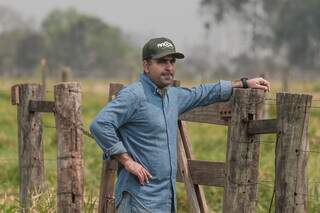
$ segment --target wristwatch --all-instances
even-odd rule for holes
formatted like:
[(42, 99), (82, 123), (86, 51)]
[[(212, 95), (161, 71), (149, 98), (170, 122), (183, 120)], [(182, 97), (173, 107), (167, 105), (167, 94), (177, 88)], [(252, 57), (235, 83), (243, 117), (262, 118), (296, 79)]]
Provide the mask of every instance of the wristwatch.
[(240, 81), (242, 82), (243, 88), (248, 88), (248, 86), (247, 82), (248, 78), (244, 77), (245, 78), (241, 78)]

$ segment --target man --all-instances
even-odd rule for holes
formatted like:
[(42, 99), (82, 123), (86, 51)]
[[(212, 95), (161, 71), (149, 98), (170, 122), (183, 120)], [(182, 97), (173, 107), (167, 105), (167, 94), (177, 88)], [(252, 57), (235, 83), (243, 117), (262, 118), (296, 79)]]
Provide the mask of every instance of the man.
[(114, 100), (109, 103), (96, 117), (91, 124), (90, 129), (98, 144), (104, 152), (104, 159), (116, 158), (120, 164), (116, 186), (116, 206), (119, 213), (131, 212), (142, 212), (163, 213), (176, 212), (176, 181), (177, 159), (177, 123), (179, 115), (193, 108), (221, 101), (227, 101), (232, 94), (232, 89), (237, 87), (254, 88), (270, 91), (270, 83), (261, 78), (245, 79), (237, 81), (221, 81), (215, 84), (205, 84), (191, 89), (170, 86), (173, 82), (175, 71), (175, 60), (184, 58), (183, 54), (175, 51), (175, 46), (171, 40), (163, 37), (149, 40), (144, 46), (142, 53), (144, 70), (138, 81), (122, 89)]

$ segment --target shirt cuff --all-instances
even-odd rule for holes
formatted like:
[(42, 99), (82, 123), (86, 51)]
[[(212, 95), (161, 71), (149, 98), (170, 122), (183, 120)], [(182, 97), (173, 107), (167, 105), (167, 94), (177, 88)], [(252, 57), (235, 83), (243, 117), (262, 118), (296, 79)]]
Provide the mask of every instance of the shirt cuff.
[(103, 160), (110, 160), (111, 158), (111, 156), (119, 154), (126, 153), (127, 151), (122, 142), (118, 142), (112, 146), (107, 152), (108, 153), (104, 153), (103, 158)]
[(222, 101), (227, 101), (231, 97), (233, 90), (232, 86), (232, 82), (230, 81), (220, 80), (220, 97)]

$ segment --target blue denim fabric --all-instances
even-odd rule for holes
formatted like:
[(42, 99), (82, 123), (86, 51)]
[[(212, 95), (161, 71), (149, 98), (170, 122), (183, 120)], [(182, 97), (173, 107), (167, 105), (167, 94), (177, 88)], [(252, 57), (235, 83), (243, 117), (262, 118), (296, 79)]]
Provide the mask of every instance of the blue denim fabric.
[(232, 93), (232, 86), (230, 81), (221, 81), (215, 84), (204, 84), (190, 89), (181, 87), (169, 87), (165, 95), (161, 96), (158, 88), (150, 79), (147, 75), (141, 74), (140, 79), (136, 82), (122, 89), (114, 100), (108, 103), (97, 115), (90, 126), (90, 129), (97, 143), (102, 149), (104, 153), (103, 160), (109, 159), (113, 155), (128, 152), (134, 160), (138, 162), (148, 170), (153, 177), (149, 182), (144, 185), (140, 184), (137, 177), (133, 175), (121, 167), (119, 168), (115, 194), (117, 207), (119, 205), (123, 191), (127, 191), (149, 209), (154, 213), (158, 212), (162, 213), (172, 200), (176, 207), (176, 182), (177, 160), (177, 121), (180, 114), (199, 106), (204, 106), (216, 102), (228, 100)]
[(149, 210), (141, 203), (131, 195), (127, 192), (123, 192), (123, 195), (119, 205), (116, 211), (118, 213), (153, 213)]

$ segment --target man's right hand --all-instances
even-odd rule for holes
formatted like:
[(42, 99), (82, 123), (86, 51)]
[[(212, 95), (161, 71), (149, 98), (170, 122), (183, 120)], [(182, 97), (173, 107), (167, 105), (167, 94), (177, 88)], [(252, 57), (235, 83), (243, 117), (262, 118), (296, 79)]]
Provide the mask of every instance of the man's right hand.
[(147, 183), (149, 182), (149, 178), (152, 178), (152, 176), (143, 166), (132, 159), (128, 153), (122, 153), (124, 154), (115, 155), (114, 157), (123, 165), (126, 170), (138, 177), (140, 184), (144, 185), (145, 181)]

